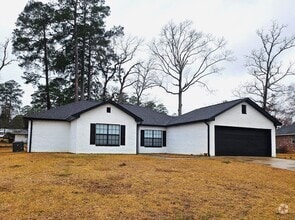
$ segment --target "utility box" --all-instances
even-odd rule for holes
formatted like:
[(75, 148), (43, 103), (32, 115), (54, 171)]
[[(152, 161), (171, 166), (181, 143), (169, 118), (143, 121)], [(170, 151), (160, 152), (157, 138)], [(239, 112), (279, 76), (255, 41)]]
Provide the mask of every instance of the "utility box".
[(14, 142), (13, 145), (13, 152), (20, 152), (24, 151), (24, 142)]

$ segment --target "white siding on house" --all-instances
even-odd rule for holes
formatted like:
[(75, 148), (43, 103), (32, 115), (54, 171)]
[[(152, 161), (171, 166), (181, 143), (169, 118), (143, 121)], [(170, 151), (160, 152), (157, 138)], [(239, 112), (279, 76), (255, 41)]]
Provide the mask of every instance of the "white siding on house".
[(207, 131), (207, 127), (205, 123), (201, 122), (202, 123), (198, 123), (168, 127), (167, 132), (167, 148), (168, 152), (166, 153), (181, 154), (187, 154), (200, 155), (207, 154), (207, 144), (208, 140)]
[[(57, 121), (34, 120), (33, 122), (32, 141), (31, 152), (69, 152), (69, 142), (70, 124), (69, 122)], [(29, 131), (30, 132), (31, 130), (31, 126), (30, 124)]]
[[(137, 124), (134, 118), (129, 115), (118, 108), (110, 104), (106, 104), (86, 112), (80, 115), (80, 117), (71, 123), (71, 136), (70, 134), (71, 139), (70, 144), (71, 142), (71, 152), (76, 153), (95, 153), (118, 154), (136, 154), (136, 136)], [(90, 145), (90, 123), (114, 124), (125, 125), (125, 146), (102, 146)], [(107, 107), (111, 107), (111, 113), (106, 112)]]
[[(272, 156), (275, 157), (276, 155), (275, 131), (275, 127), (272, 121), (271, 121), (255, 109), (252, 106), (245, 102), (238, 105), (234, 107), (223, 113), (215, 118), (215, 120), (210, 122), (210, 155), (213, 156), (215, 155), (215, 125), (219, 126), (240, 127), (246, 128), (267, 129), (271, 129), (272, 141), (271, 139), (272, 145)], [(247, 110), (247, 114), (242, 114), (241, 110), (242, 106), (242, 105), (246, 105)]]
[(77, 128), (77, 124), (78, 120), (75, 120), (70, 123), (70, 128), (69, 145), (69, 152), (75, 153), (77, 152), (76, 147), (77, 149), (77, 138), (78, 138), (77, 134), (79, 134)]
[(141, 130), (157, 130), (166, 131), (166, 128), (164, 127), (148, 126), (140, 126), (139, 129), (139, 143), (138, 141), (139, 150), (138, 148), (139, 153), (167, 153), (167, 147), (148, 147), (140, 146), (141, 140)]

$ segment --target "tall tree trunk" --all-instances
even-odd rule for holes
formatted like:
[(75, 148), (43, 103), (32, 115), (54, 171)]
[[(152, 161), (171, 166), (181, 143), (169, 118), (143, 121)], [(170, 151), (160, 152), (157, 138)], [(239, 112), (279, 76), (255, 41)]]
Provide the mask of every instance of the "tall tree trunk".
[(74, 72), (75, 74), (75, 101), (76, 103), (79, 99), (79, 81), (78, 64), (78, 36), (77, 19), (77, 4), (78, 4), (77, 0), (75, 1), (74, 14), (74, 44), (75, 62)]
[(180, 88), (178, 95), (178, 116), (182, 115), (182, 91)]
[(82, 47), (81, 62), (82, 62), (81, 65), (81, 100), (84, 100), (85, 85), (84, 82), (85, 78), (84, 73), (85, 75), (84, 71), (85, 73), (85, 60), (84, 62), (85, 54), (85, 44), (86, 44), (85, 40), (85, 36), (83, 36), (83, 43)]
[[(81, 100), (84, 100), (85, 86), (84, 82), (85, 78), (85, 57), (86, 39), (86, 33), (85, 29), (83, 31), (82, 47), (81, 56)], [(86, 4), (84, 1), (83, 14), (83, 24), (84, 28), (86, 27), (86, 21), (87, 11)]]
[(88, 52), (88, 66), (87, 71), (88, 69), (87, 76), (87, 100), (91, 100), (91, 80), (92, 82), (91, 69), (92, 69), (91, 66), (91, 40), (89, 37), (89, 41), (88, 46), (89, 47)]
[(268, 73), (266, 76), (264, 88), (263, 94), (263, 98), (262, 102), (263, 100), (262, 107), (264, 110), (267, 110), (266, 107), (267, 109), (266, 105), (267, 107), (267, 102), (268, 88)]
[(269, 87), (268, 89), (269, 85), (268, 87), (269, 83), (269, 73), (270, 69), (271, 68), (267, 67), (267, 71), (266, 75), (264, 88), (263, 95), (263, 104), (262, 106), (264, 110), (267, 110), (267, 105), (268, 91)]
[(107, 85), (108, 81), (106, 79), (103, 86), (102, 100), (105, 101), (107, 100), (106, 93), (107, 95)]
[(47, 43), (46, 32), (46, 28), (47, 27), (43, 26), (43, 33), (44, 45), (43, 43), (44, 49), (44, 61), (45, 71), (44, 69), (45, 75), (45, 87), (46, 99), (46, 103), (47, 109), (50, 109), (51, 107), (50, 97), (49, 84), (49, 75), (48, 58)]
[(182, 87), (182, 70), (179, 74), (179, 79), (177, 80), (179, 80), (178, 84), (179, 82), (178, 87), (178, 116), (182, 115), (182, 92), (183, 94)]

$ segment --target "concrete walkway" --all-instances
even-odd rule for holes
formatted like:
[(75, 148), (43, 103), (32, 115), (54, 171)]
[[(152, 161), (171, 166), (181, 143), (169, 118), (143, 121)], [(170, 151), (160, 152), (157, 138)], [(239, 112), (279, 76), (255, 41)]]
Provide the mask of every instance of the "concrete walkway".
[(295, 160), (282, 159), (278, 158), (264, 157), (243, 157), (237, 156), (233, 157), (225, 157), (230, 159), (235, 160), (252, 163), (261, 164), (272, 167), (277, 168), (284, 169), (292, 171), (295, 171)]

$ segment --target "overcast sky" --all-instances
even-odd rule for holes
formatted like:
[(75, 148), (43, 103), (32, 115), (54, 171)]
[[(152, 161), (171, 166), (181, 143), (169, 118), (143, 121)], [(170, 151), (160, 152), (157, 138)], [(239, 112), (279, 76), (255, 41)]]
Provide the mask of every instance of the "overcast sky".
[[(117, 25), (122, 25), (125, 29), (125, 33), (144, 38), (147, 43), (157, 37), (162, 27), (171, 20), (178, 22), (188, 19), (193, 21), (196, 30), (212, 34), (218, 37), (223, 37), (228, 41), (227, 49), (233, 50), (236, 61), (223, 65), (225, 68), (221, 74), (207, 78), (208, 86), (215, 91), (212, 94), (203, 89), (196, 86), (184, 94), (183, 101), (183, 113), (202, 106), (233, 99), (232, 90), (248, 78), (247, 71), (244, 66), (245, 60), (245, 56), (253, 49), (259, 47), (259, 40), (256, 35), (256, 30), (265, 27), (269, 27), (272, 20), (276, 20), (281, 24), (288, 24), (286, 35), (290, 35), (295, 34), (295, 0), (180, 0), (106, 0), (106, 5), (111, 6), (111, 14), (107, 21), (108, 26)], [(4, 42), (6, 38), (10, 37), (13, 30), (15, 21), (27, 2), (27, 0), (9, 0), (1, 4), (0, 11), (0, 42)], [(23, 80), (21, 79), (22, 71), (16, 63), (2, 70), (0, 77), (0, 83), (13, 79), (17, 81), (22, 85), (25, 92), (23, 99), (23, 104), (30, 104), (30, 95), (35, 90), (31, 86), (23, 84)], [(150, 93), (149, 98), (153, 98), (164, 104), (168, 109), (170, 114), (177, 112), (177, 97), (172, 95), (165, 94), (161, 89), (154, 89)], [(295, 51), (286, 55), (286, 60), (295, 59)]]

